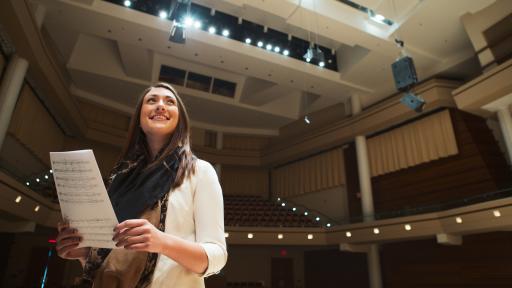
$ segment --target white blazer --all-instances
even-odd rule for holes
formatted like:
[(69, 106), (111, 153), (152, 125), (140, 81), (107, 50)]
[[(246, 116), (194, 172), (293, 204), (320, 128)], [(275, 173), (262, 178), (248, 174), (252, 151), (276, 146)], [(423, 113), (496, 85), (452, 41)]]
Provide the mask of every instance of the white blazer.
[(205, 161), (198, 159), (196, 163), (196, 170), (194, 175), (185, 179), (183, 184), (170, 192), (165, 223), (165, 232), (187, 240), (199, 243), (204, 249), (208, 257), (208, 268), (203, 275), (195, 274), (164, 255), (159, 255), (150, 287), (155, 288), (165, 287), (188, 288), (204, 287), (204, 277), (217, 273), (223, 268), (227, 260), (227, 253), (224, 230), (224, 216), (222, 192), (217, 175), (211, 164)]

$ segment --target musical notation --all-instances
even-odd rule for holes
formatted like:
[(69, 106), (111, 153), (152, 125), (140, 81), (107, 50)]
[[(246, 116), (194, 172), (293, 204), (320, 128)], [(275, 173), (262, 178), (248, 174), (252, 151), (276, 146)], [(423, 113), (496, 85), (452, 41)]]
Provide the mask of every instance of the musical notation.
[(92, 150), (78, 150), (80, 151), (58, 152), (51, 152), (50, 156), (53, 173), (62, 215), (63, 219), (69, 221), (71, 227), (76, 228), (84, 238), (79, 247), (117, 248), (112, 240), (113, 234), (113, 229), (118, 223), (117, 219), (102, 179)]

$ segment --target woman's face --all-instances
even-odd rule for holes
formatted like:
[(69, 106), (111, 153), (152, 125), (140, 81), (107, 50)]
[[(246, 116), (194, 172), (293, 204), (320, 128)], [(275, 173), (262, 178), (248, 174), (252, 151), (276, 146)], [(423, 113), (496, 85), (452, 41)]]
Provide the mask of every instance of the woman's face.
[(146, 136), (153, 137), (170, 137), (176, 128), (179, 118), (179, 113), (177, 100), (175, 95), (169, 90), (164, 88), (159, 87), (157, 88), (152, 88), (144, 97), (141, 109), (140, 118), (140, 125)]

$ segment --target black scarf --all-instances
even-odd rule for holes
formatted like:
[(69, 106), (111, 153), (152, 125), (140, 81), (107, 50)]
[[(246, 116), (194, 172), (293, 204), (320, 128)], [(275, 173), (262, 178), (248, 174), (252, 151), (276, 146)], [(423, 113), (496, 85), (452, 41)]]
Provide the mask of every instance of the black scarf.
[(155, 205), (171, 188), (175, 181), (180, 161), (180, 149), (178, 147), (174, 152), (166, 157), (163, 162), (149, 169), (145, 169), (148, 164), (142, 161), (126, 171), (119, 172), (113, 179), (108, 189), (108, 193), (119, 223), (129, 219), (138, 219), (144, 210)]

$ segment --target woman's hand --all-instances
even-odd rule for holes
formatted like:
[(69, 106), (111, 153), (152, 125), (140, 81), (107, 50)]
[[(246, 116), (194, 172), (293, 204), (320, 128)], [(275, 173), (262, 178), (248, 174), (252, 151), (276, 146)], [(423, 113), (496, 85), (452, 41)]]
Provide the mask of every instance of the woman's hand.
[(77, 248), (79, 244), (82, 240), (82, 236), (78, 233), (77, 229), (70, 228), (68, 222), (58, 222), (58, 234), (56, 240), (56, 248), (58, 256), (64, 259), (75, 259), (80, 260), (81, 263), (84, 264), (90, 250), (90, 247), (85, 247)]
[(130, 250), (151, 252), (154, 253), (161, 253), (164, 239), (164, 233), (159, 230), (146, 219), (130, 219), (118, 224), (114, 229), (115, 233), (113, 239), (117, 247), (123, 247)]

